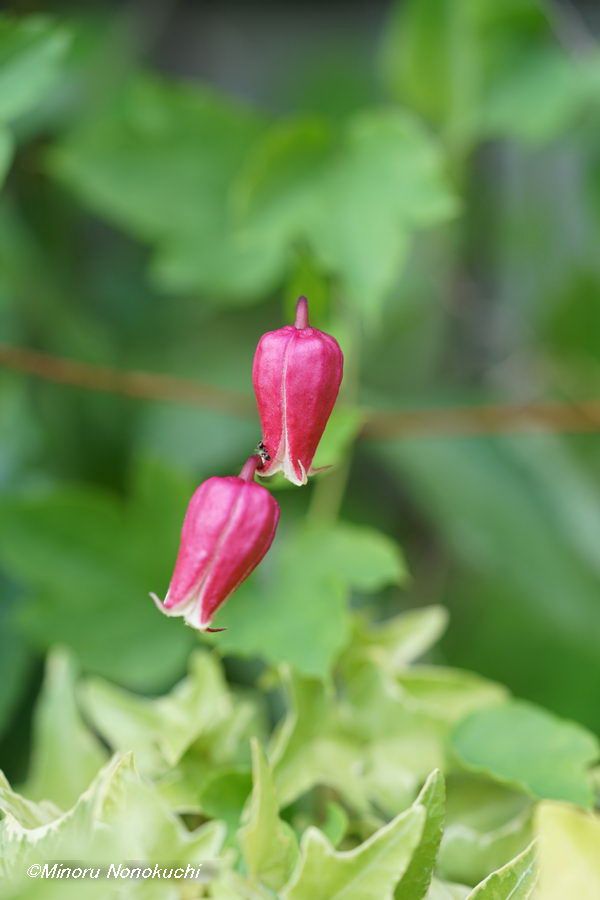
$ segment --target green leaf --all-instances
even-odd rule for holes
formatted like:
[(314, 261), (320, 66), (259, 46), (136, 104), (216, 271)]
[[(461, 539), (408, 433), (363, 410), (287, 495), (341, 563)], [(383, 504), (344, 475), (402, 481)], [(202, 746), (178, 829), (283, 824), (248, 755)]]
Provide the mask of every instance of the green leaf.
[(202, 732), (184, 754), (178, 764), (164, 773), (157, 782), (160, 793), (173, 809), (181, 813), (208, 814), (209, 808), (216, 812), (217, 806), (221, 801), (215, 796), (221, 776), (229, 799), (223, 798), (223, 805), (228, 814), (219, 814), (218, 818), (224, 818), (230, 826), (244, 781), (241, 770), (250, 774), (250, 738), (257, 736), (266, 737), (265, 711), (255, 697), (240, 696), (232, 691), (226, 704), (230, 712), (221, 711), (212, 726)]
[(334, 801), (327, 802), (325, 818), (321, 828), (323, 833), (334, 847), (338, 847), (345, 835), (348, 829), (349, 821), (348, 815), (343, 807), (338, 803)]
[(522, 853), (498, 870), (492, 873), (468, 895), (468, 900), (528, 900), (532, 895), (536, 881), (536, 863), (535, 844), (531, 843)]
[(26, 113), (44, 99), (60, 72), (60, 65), (70, 40), (69, 34), (65, 28), (42, 16), (33, 16), (18, 18), (0, 16), (0, 122), (6, 122)]
[(279, 808), (269, 764), (258, 741), (254, 739), (252, 743), (253, 775), (253, 789), (246, 823), (239, 832), (239, 842), (250, 877), (256, 881), (261, 882), (274, 890), (278, 890), (286, 883), (297, 860), (298, 852), (295, 835), (290, 826), (279, 818)]
[(480, 68), (476, 43), (474, 12), (476, 5), (466, 0), (408, 0), (408, 2), (394, 4), (392, 18), (386, 30), (382, 56), (383, 75), (388, 87), (394, 95), (442, 128), (446, 138), (452, 144), (461, 146), (471, 134), (480, 91)]
[(427, 894), (426, 900), (466, 900), (470, 889), (459, 884), (452, 884), (448, 882), (444, 882), (434, 878)]
[(368, 656), (357, 654), (342, 658), (342, 672), (344, 676), (344, 721), (353, 734), (364, 742), (363, 755), (364, 790), (379, 807), (390, 814), (411, 800), (418, 786), (433, 768), (445, 768), (447, 741), (452, 725), (469, 710), (487, 706), (503, 699), (504, 691), (498, 686), (472, 675), (455, 670), (436, 669), (425, 667), (405, 668), (394, 674)]
[(448, 727), (444, 721), (419, 708), (418, 704), (409, 705), (394, 681), (385, 670), (370, 660), (357, 659), (344, 673), (344, 703), (342, 707), (342, 721), (347, 731), (361, 747), (363, 782), (363, 792), (382, 810), (390, 816), (411, 802), (420, 785), (434, 768), (445, 766), (445, 746)]
[(447, 626), (448, 614), (442, 606), (431, 606), (426, 608), (406, 611), (381, 623), (369, 624), (357, 620), (355, 637), (356, 649), (361, 652), (365, 652), (376, 662), (392, 672), (400, 671), (428, 650), (439, 638)]
[(78, 858), (80, 853), (89, 849), (90, 835), (98, 821), (103, 821), (106, 813), (122, 796), (126, 781), (132, 771), (131, 755), (114, 757), (98, 774), (92, 783), (67, 812), (49, 818), (50, 805), (45, 803), (38, 806), (39, 813), (32, 815), (35, 808), (33, 804), (20, 802), (14, 795), (9, 798), (10, 804), (0, 825), (0, 853), (6, 875), (22, 876), (28, 861), (38, 861), (42, 859)]
[(532, 803), (523, 793), (487, 778), (461, 773), (447, 775), (447, 806), (446, 825), (438, 858), (438, 871), (441, 877), (456, 882), (476, 884), (483, 880), (490, 872), (501, 867), (524, 849), (532, 841), (531, 815)]
[(188, 747), (203, 733), (214, 730), (231, 713), (231, 703), (227, 687), (219, 664), (212, 654), (198, 651), (191, 657), (189, 674), (169, 695), (153, 699), (141, 697), (98, 679), (90, 680), (83, 685), (81, 696), (84, 709), (96, 728), (114, 750), (126, 751), (133, 750), (141, 767), (151, 773), (157, 773), (177, 764)]
[(340, 134), (334, 133), (324, 123), (310, 118), (274, 126), (254, 151), (239, 185), (240, 204), (245, 228), (251, 233), (262, 233), (269, 242), (305, 242), (325, 270), (340, 279), (345, 293), (367, 318), (376, 317), (404, 259), (409, 236), (416, 229), (442, 222), (455, 212), (455, 203), (444, 182), (438, 150), (419, 124), (409, 116), (393, 110), (374, 110), (350, 117)]
[(505, 704), (476, 712), (458, 724), (452, 736), (452, 746), (458, 757), (465, 765), (477, 771), (485, 772), (503, 781), (515, 784), (537, 797), (566, 800), (590, 807), (594, 801), (588, 769), (599, 758), (598, 740), (581, 726), (558, 718), (534, 705), (515, 701)]
[(1, 187), (7, 174), (11, 164), (14, 152), (14, 141), (11, 132), (0, 124), (0, 187)]
[(341, 852), (335, 850), (324, 835), (313, 826), (306, 831), (301, 844), (301, 856), (296, 870), (289, 884), (281, 894), (285, 900), (380, 900), (393, 897), (394, 887), (405, 872), (419, 843), (425, 822), (425, 813), (422, 807), (416, 806), (402, 813), (353, 850)]
[(275, 736), (271, 754), (277, 791), (282, 805), (286, 805), (317, 784), (327, 784), (337, 789), (352, 807), (365, 808), (364, 787), (358, 783), (356, 775), (362, 757), (360, 744), (348, 729), (344, 728), (331, 689), (316, 679), (303, 678), (288, 671), (285, 675), (288, 697), (289, 709)]
[(147, 593), (166, 590), (176, 553), (179, 530), (191, 488), (187, 482), (157, 466), (145, 466), (138, 470), (129, 503), (96, 489), (35, 488), (17, 495), (5, 496), (0, 511), (0, 558), (8, 573), (26, 590), (27, 598), (18, 620), (30, 641), (42, 649), (58, 643), (73, 649), (82, 667), (138, 688), (157, 689), (172, 681), (183, 672), (188, 652), (196, 639), (190, 629), (175, 627), (158, 615)]
[(169, 810), (150, 784), (139, 779), (129, 755), (116, 755), (100, 772), (89, 787), (67, 812), (37, 827), (18, 821), (10, 811), (0, 823), (0, 845), (7, 873), (17, 880), (23, 879), (28, 863), (60, 859), (80, 859), (93, 864), (105, 864), (107, 860), (137, 859), (168, 863), (195, 863), (216, 858), (223, 843), (224, 827), (221, 822), (211, 822), (191, 832)]
[(250, 884), (248, 880), (236, 872), (231, 870), (219, 867), (216, 878), (211, 881), (210, 892), (211, 900), (273, 900), (273, 892), (258, 885)]
[(205, 816), (225, 822), (228, 830), (229, 842), (233, 844), (233, 837), (238, 829), (245, 804), (252, 790), (252, 775), (249, 769), (232, 768), (219, 771), (206, 779), (200, 794), (200, 809)]
[(274, 554), (279, 553), (272, 579), (263, 586), (257, 577), (246, 583), (217, 615), (214, 625), (228, 629), (217, 637), (221, 652), (247, 656), (257, 656), (273, 663), (287, 662), (305, 674), (325, 676), (347, 639), (350, 622), (346, 606), (350, 588), (372, 593), (389, 583), (400, 583), (404, 576), (404, 566), (398, 549), (389, 538), (371, 529), (345, 524), (337, 524), (329, 527), (306, 527), (283, 539), (283, 546), (274, 548)]
[(35, 800), (50, 800), (63, 809), (70, 807), (87, 787), (107, 759), (107, 752), (83, 722), (75, 700), (75, 675), (73, 662), (66, 652), (56, 649), (48, 656), (44, 684), (36, 706), (33, 725), (33, 744), (30, 771), (25, 790), (28, 796)]
[(458, 721), (471, 712), (475, 710), (495, 705), (506, 699), (507, 691), (502, 686), (469, 672), (438, 666), (414, 666), (397, 674), (396, 679), (408, 698), (415, 702), (419, 708), (451, 724)]
[[(597, 646), (594, 635), (600, 632), (600, 606), (597, 601), (598, 546), (590, 546), (590, 536), (600, 529), (597, 485), (569, 447), (554, 437), (542, 434), (487, 438), (417, 438), (401, 442), (381, 442), (371, 450), (392, 464), (435, 530), (448, 545), (461, 577), (453, 582), (451, 598), (460, 607), (461, 627), (450, 633), (445, 647), (466, 667), (510, 683), (511, 690), (594, 725), (594, 679), (597, 668)], [(479, 615), (484, 602), (487, 615)]]
[(340, 464), (345, 458), (352, 444), (356, 438), (364, 422), (365, 417), (363, 412), (356, 408), (337, 405), (334, 410), (329, 420), (313, 461), (313, 468), (329, 467)]
[(444, 778), (439, 770), (435, 770), (428, 778), (413, 805), (424, 807), (426, 817), (419, 843), (405, 872), (395, 889), (394, 900), (421, 900), (426, 896), (431, 880), (443, 831), (445, 808), (445, 799)]
[(60, 817), (61, 811), (55, 804), (49, 801), (35, 802), (31, 801), (12, 790), (8, 781), (2, 772), (0, 772), (0, 810), (5, 816), (9, 816), (23, 827), (33, 829), (47, 824)]
[(157, 284), (170, 291), (200, 290), (233, 301), (247, 300), (263, 292), (272, 281), (279, 265), (275, 250), (250, 234), (237, 234), (230, 194), (232, 180), (264, 127), (261, 117), (201, 87), (173, 83), (148, 76), (135, 79), (110, 105), (71, 134), (51, 153), (51, 170), (96, 211), (156, 248), (152, 269)]
[(395, 5), (384, 43), (382, 57), (383, 76), (389, 89), (401, 102), (408, 104), (439, 127), (445, 140), (454, 152), (463, 155), (477, 138), (484, 136), (548, 137), (571, 122), (583, 91), (576, 86), (576, 69), (554, 38), (542, 5), (535, 0), (517, 0), (499, 5), (489, 0), (409, 0)]
[(536, 813), (535, 828), (537, 837), (539, 878), (538, 893), (541, 900), (563, 900), (567, 898), (593, 898), (600, 895), (600, 816), (589, 813), (585, 813), (563, 804), (544, 802), (539, 805)]
[(512, 72), (507, 74), (499, 84), (491, 86), (487, 102), (481, 114), (481, 134), (492, 136), (499, 135), (517, 138), (532, 143), (547, 143), (573, 125), (582, 108), (581, 72), (577, 64), (571, 60), (558, 48), (544, 47), (528, 54), (517, 62)]

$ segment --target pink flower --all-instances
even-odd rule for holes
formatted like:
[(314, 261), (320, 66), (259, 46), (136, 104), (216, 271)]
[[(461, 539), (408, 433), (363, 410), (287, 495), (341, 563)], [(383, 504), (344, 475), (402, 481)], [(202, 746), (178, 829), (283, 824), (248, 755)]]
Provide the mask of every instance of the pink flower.
[(279, 505), (268, 490), (253, 480), (256, 468), (262, 463), (259, 457), (253, 455), (246, 462), (239, 476), (211, 477), (200, 485), (192, 496), (183, 523), (179, 550), (173, 575), (163, 604), (155, 595), (151, 595), (159, 609), (168, 616), (183, 616), (188, 624), (200, 630), (210, 631), (209, 625), (215, 612), (250, 574), (264, 557), (272, 543), (280, 515)]
[(308, 305), (305, 297), (300, 297), (297, 304), (295, 324), (264, 334), (258, 343), (253, 364), (253, 382), (263, 433), (261, 448), (263, 459), (262, 475), (272, 475), (281, 470), (287, 479), (297, 485), (306, 484), (316, 450), (336, 400), (343, 375), (343, 354), (336, 340), (331, 336), (308, 325)]

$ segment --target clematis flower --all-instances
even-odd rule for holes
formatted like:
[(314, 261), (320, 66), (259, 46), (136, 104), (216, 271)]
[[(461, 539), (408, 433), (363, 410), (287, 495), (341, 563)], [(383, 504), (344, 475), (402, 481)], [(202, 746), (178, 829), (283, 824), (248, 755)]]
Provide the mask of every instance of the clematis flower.
[(269, 476), (281, 471), (287, 479), (297, 485), (306, 484), (316, 450), (336, 400), (343, 375), (343, 354), (336, 340), (331, 336), (309, 325), (307, 299), (301, 296), (297, 302), (295, 323), (263, 335), (258, 344), (253, 363), (253, 382), (263, 435), (259, 449), (263, 459), (260, 476)]
[(280, 515), (279, 504), (267, 489), (254, 481), (254, 475), (262, 460), (257, 456), (252, 456), (246, 462), (239, 476), (211, 477), (199, 486), (190, 500), (183, 524), (180, 545), (174, 571), (164, 603), (155, 594), (151, 595), (158, 608), (167, 616), (183, 616), (188, 624), (197, 629), (206, 631), (219, 630), (208, 628), (214, 613), (249, 575), (262, 560), (272, 543)]

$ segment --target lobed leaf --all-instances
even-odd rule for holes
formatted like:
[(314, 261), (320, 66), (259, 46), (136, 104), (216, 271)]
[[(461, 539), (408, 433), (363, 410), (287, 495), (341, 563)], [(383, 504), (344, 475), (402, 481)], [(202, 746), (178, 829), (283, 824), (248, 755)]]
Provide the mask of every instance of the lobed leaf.
[(256, 739), (252, 741), (253, 771), (253, 788), (246, 822), (237, 835), (250, 878), (278, 891), (287, 882), (298, 857), (298, 849), (294, 833), (288, 824), (279, 818), (279, 808), (273, 779), (268, 762), (260, 745)]
[(468, 767), (516, 785), (541, 798), (569, 800), (584, 806), (592, 806), (593, 794), (589, 774), (590, 765), (598, 759), (599, 747), (597, 739), (581, 726), (558, 718), (534, 705), (520, 701), (511, 702), (476, 712), (459, 722), (452, 736), (452, 746), (461, 761)]

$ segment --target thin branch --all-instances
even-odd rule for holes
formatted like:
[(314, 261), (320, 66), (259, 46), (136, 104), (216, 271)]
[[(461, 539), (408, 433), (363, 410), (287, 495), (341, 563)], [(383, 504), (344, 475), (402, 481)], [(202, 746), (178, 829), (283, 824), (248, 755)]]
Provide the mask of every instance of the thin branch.
[[(574, 403), (538, 403), (404, 410), (366, 410), (366, 421), (361, 433), (365, 439), (380, 440), (420, 436), (472, 436), (545, 430), (556, 433), (600, 433), (600, 398)], [(174, 376), (140, 371), (123, 371), (71, 360), (26, 348), (0, 344), (0, 367), (48, 381), (94, 391), (106, 392), (127, 397), (155, 401), (185, 404), (244, 417), (255, 416), (255, 403), (251, 397), (241, 393)]]
[(168, 375), (138, 371), (121, 371), (107, 367), (80, 362), (21, 347), (0, 344), (0, 364), (6, 368), (53, 382), (94, 391), (106, 392), (133, 398), (180, 403), (200, 406), (211, 410), (249, 417), (254, 413), (255, 405), (253, 399), (244, 394), (191, 380)]
[(537, 431), (541, 430), (559, 433), (600, 433), (600, 400), (581, 401), (577, 405), (560, 403), (547, 403), (500, 405), (487, 405), (453, 408), (375, 412), (371, 414), (362, 432), (363, 437), (371, 439), (390, 439), (399, 437), (428, 436), (468, 436)]

